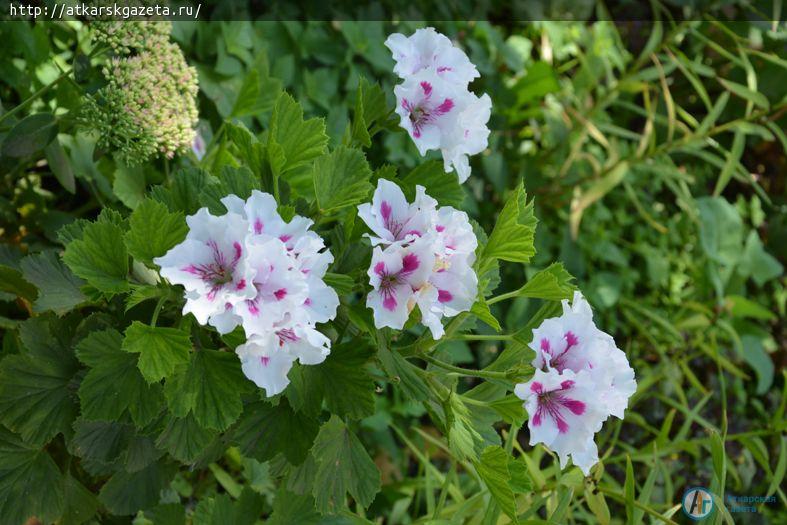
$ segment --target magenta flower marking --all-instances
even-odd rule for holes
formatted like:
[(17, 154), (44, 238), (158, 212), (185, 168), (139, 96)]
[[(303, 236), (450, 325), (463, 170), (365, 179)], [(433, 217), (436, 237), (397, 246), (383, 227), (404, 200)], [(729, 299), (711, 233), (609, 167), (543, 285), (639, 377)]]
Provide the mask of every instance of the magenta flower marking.
[(441, 304), (442, 303), (450, 302), (453, 298), (452, 294), (449, 291), (445, 290), (438, 290), (438, 300)]
[(274, 295), (278, 301), (280, 301), (285, 298), (287, 294), (287, 290), (284, 288), (282, 288), (275, 291), (274, 290)]
[(562, 382), (559, 389), (551, 391), (545, 391), (543, 385), (539, 382), (533, 382), (530, 388), (533, 393), (537, 395), (537, 409), (532, 418), (532, 424), (540, 427), (545, 417), (551, 418), (555, 423), (560, 434), (568, 432), (569, 426), (565, 418), (564, 410), (567, 410), (576, 415), (581, 415), (585, 412), (586, 406), (584, 402), (574, 399), (568, 397), (563, 391), (571, 389), (574, 385), (574, 381), (568, 380)]
[(570, 350), (579, 344), (579, 339), (572, 331), (567, 331), (563, 338), (566, 340), (566, 347), (559, 353), (553, 356), (549, 341), (545, 337), (541, 340), (540, 344), (542, 351), (550, 355), (549, 364), (560, 372), (562, 372), (565, 368), (565, 361), (569, 354)]
[(301, 339), (295, 334), (294, 330), (289, 328), (284, 329), (280, 330), (276, 333), (279, 339), (279, 345), (281, 348), (285, 344), (289, 342), (296, 342)]
[(404, 283), (407, 276), (420, 267), (420, 262), (416, 254), (409, 253), (402, 258), (402, 269), (395, 273), (389, 272), (382, 260), (374, 265), (374, 271), (380, 278), (379, 292), (383, 297), (383, 307), (390, 311), (395, 310), (398, 303), (394, 292), (396, 285)]
[(261, 364), (266, 367), (268, 366), (270, 359), (270, 357), (265, 356), (261, 356), (260, 359)]
[(450, 98), (445, 98), (440, 104), (434, 104), (430, 101), (433, 89), (429, 82), (424, 81), (420, 83), (423, 94), (421, 101), (415, 105), (406, 99), (402, 99), (402, 106), (409, 114), (409, 118), (413, 128), (413, 138), (420, 138), (424, 126), (434, 123), (435, 119), (444, 115), (452, 110), (454, 106), (454, 101)]
[[(224, 252), (220, 250), (217, 244), (214, 240), (209, 240), (207, 244), (211, 250), (212, 256), (212, 261), (204, 264), (191, 264), (183, 268), (182, 271), (195, 275), (211, 288), (206, 296), (211, 302), (220, 290), (233, 280), (233, 274), (236, 267), (243, 254), (243, 249), (239, 242), (233, 242), (234, 254), (232, 260), (228, 261)], [(241, 280), (237, 285), (237, 290), (242, 290), (245, 286), (245, 280)]]
[(254, 233), (256, 234), (260, 234), (263, 232), (264, 226), (262, 221), (258, 218), (257, 218), (254, 223)]

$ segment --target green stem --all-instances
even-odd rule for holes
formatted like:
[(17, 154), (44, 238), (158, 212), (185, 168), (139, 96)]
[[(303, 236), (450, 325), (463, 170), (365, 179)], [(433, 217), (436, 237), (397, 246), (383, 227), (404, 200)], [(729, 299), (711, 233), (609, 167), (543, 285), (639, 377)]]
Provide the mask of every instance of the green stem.
[(19, 104), (4, 114), (0, 116), (0, 123), (11, 117), (25, 108), (31, 103), (39, 98), (71, 74), (70, 70), (63, 73), (57, 78), (41, 88)]
[(495, 334), (491, 335), (473, 334), (461, 334), (451, 338), (455, 340), (474, 341), (505, 341), (513, 339), (513, 334)]
[(166, 302), (167, 296), (165, 295), (159, 299), (154, 310), (151, 320), (151, 326), (154, 327), (156, 326), (157, 320), (164, 303)]
[(491, 371), (466, 369), (443, 362), (427, 354), (423, 354), (416, 356), (440, 368), (462, 376), (483, 378), (485, 379), (506, 380), (510, 379), (507, 374), (508, 373)]
[(492, 305), (498, 302), (518, 297), (521, 289), (518, 289), (513, 291), (498, 295), (487, 300), (487, 305), (491, 306)]

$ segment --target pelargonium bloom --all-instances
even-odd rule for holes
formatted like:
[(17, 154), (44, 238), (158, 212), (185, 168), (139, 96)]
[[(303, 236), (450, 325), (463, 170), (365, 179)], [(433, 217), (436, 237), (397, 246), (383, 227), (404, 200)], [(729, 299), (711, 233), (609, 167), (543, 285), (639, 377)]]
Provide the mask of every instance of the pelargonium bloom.
[(320, 364), (330, 352), (330, 340), (316, 329), (316, 325), (334, 319), (339, 302), (337, 293), (322, 280), (333, 258), (321, 237), (311, 230), (312, 221), (299, 216), (285, 222), (278, 213), (275, 198), (265, 193), (256, 191), (245, 201), (233, 195), (221, 200), (229, 212), (217, 218), (203, 208), (187, 219), (190, 229), (185, 241), (154, 261), (161, 266), (161, 275), (186, 288), (185, 313), (192, 312), (201, 324), (211, 324), (223, 335), (242, 325), (248, 340), (236, 349), (245, 374), (271, 396), (281, 392), (288, 383), (287, 374), (296, 360), (305, 365)]
[(592, 467), (598, 460), (598, 451), (592, 436), (599, 430), (607, 416), (597, 395), (595, 382), (588, 371), (582, 371), (575, 374), (571, 369), (560, 373), (553, 369), (547, 372), (536, 370), (533, 379), (527, 383), (515, 385), (515, 394), (524, 401), (524, 405), (529, 415), (528, 427), (530, 432), (530, 446), (542, 443), (558, 454), (562, 468), (566, 466), (569, 454), (573, 462), (587, 475)]
[(445, 172), (456, 171), (459, 181), (464, 182), (470, 174), (469, 156), (482, 152), (487, 147), (489, 131), (487, 124), (491, 114), (491, 100), (487, 94), (479, 97), (468, 90), (468, 83), (479, 74), (462, 51), (452, 45), (448, 38), (430, 28), (419, 30), (410, 37), (393, 33), (385, 43), (392, 51), (396, 64), (394, 70), (404, 81), (393, 89), (397, 99), (396, 113), (400, 116), (402, 127), (409, 133), (421, 155), (425, 155), (428, 151), (439, 149), (443, 155)]
[(408, 203), (404, 194), (398, 185), (388, 180), (380, 178), (371, 203), (365, 203), (358, 206), (358, 215), (369, 227), (375, 235), (366, 235), (371, 239), (373, 247), (379, 244), (407, 243), (423, 236), (433, 227), (432, 223), (437, 205), (437, 201), (425, 194), (425, 189), (421, 186), (417, 186), (415, 200), (412, 204)]
[(264, 389), (268, 397), (281, 393), (289, 383), (288, 373), (296, 360), (305, 365), (315, 365), (323, 362), (330, 353), (330, 339), (312, 327), (302, 324), (285, 322), (273, 330), (261, 335), (254, 335), (236, 349), (244, 374), (259, 387)]
[(591, 308), (580, 292), (576, 291), (571, 304), (566, 300), (562, 301), (563, 313), (560, 317), (548, 319), (533, 331), (533, 339), (530, 346), (537, 353), (531, 364), (536, 368), (556, 369), (559, 373), (567, 369), (577, 372), (586, 370), (592, 373), (601, 387), (598, 392), (605, 400), (609, 414), (622, 418), (630, 396), (636, 391), (636, 383), (633, 370), (630, 366), (624, 352), (617, 348), (612, 337), (599, 329), (593, 321)]
[(247, 263), (248, 246), (246, 236), (247, 223), (242, 217), (235, 215), (217, 217), (210, 214), (206, 208), (202, 208), (195, 214), (187, 218), (189, 231), (185, 240), (153, 261), (162, 268), (160, 274), (174, 284), (182, 284), (186, 291), (186, 301), (183, 312), (193, 314), (201, 324), (206, 324), (210, 317), (224, 311), (227, 305), (234, 305), (253, 297), (255, 292), (250, 285), (256, 273)]
[(466, 85), (475, 78), (479, 76), (477, 69), (462, 50), (454, 45), (449, 38), (439, 33), (431, 27), (416, 30), (414, 34), (408, 37), (399, 33), (391, 34), (384, 43), (391, 51), (396, 64), (393, 71), (401, 78), (406, 78), (424, 69), (433, 69), (436, 73), (449, 82)]
[[(587, 475), (590, 468), (599, 460), (592, 434), (601, 429), (601, 424), (611, 415), (622, 419), (630, 397), (636, 390), (636, 380), (625, 354), (617, 348), (612, 337), (599, 329), (593, 321), (591, 307), (579, 292), (575, 292), (572, 303), (563, 300), (563, 315), (547, 319), (533, 331), (533, 337), (530, 347), (536, 352), (532, 364), (537, 370), (532, 382), (515, 386), (515, 394), (524, 400), (530, 419), (531, 445), (541, 442), (559, 454), (562, 468), (570, 454), (574, 463)], [(581, 425), (570, 425), (573, 416), (580, 416)], [(571, 389), (565, 388), (565, 381), (571, 381)], [(544, 427), (545, 415), (551, 421)], [(572, 401), (567, 404), (561, 402), (568, 399)], [(588, 430), (594, 428), (588, 437)]]
[(367, 306), (373, 309), (376, 328), (388, 327), (402, 329), (415, 305), (415, 293), (427, 284), (435, 262), (434, 254), (428, 242), (421, 241), (406, 247), (396, 245), (390, 246), (383, 251), (379, 246), (374, 249), (371, 266), (368, 273), (373, 290), (367, 297)]
[(416, 304), (421, 312), (422, 323), (430, 329), (434, 338), (439, 339), (444, 333), (442, 318), (454, 316), (471, 308), (476, 298), (478, 281), (473, 266), (477, 241), (467, 214), (451, 207), (437, 208), (437, 202), (427, 195), (423, 187), (417, 185), (415, 202), (410, 204), (399, 187), (391, 181), (380, 179), (372, 201), (359, 206), (359, 215), (376, 235), (368, 235), (375, 249), (368, 273), (373, 290), (367, 298), (367, 306), (374, 310), (375, 325), (379, 328), (385, 326), (402, 329)]

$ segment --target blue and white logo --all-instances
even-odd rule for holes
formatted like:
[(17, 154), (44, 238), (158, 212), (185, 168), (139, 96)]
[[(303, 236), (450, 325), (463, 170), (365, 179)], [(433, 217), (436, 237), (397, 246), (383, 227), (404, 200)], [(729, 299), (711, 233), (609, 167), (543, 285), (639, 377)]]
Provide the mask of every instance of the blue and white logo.
[(686, 490), (683, 496), (682, 503), (683, 512), (690, 518), (694, 520), (700, 520), (705, 518), (710, 515), (713, 510), (713, 502), (712, 495), (709, 490), (703, 487), (693, 487)]

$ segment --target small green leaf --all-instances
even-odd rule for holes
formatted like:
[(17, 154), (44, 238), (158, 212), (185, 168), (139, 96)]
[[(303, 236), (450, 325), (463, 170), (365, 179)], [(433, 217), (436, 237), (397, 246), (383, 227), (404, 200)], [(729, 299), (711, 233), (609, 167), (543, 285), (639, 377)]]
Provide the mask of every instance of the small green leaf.
[(129, 252), (134, 258), (152, 266), (152, 259), (166, 254), (168, 250), (183, 241), (188, 231), (183, 215), (179, 212), (169, 212), (165, 205), (150, 199), (146, 199), (140, 203), (131, 215), (129, 221), (130, 230), (124, 238)]
[(145, 199), (146, 180), (144, 168), (141, 166), (136, 166), (130, 167), (119, 163), (114, 173), (113, 192), (124, 205), (133, 210)]
[(208, 207), (209, 211), (214, 214), (219, 215), (227, 213), (225, 206), (219, 200), (228, 195), (235, 195), (243, 199), (247, 199), (251, 195), (252, 191), (261, 189), (259, 177), (255, 176), (250, 169), (246, 167), (236, 168), (229, 166), (224, 166), (218, 179), (218, 183), (207, 185), (201, 192), (199, 197), (202, 205)]
[(318, 206), (323, 213), (329, 213), (345, 207), (360, 203), (364, 200), (373, 188), (369, 180), (372, 173), (364, 155), (360, 150), (341, 147), (331, 153), (317, 159), (314, 164), (312, 175)]
[(167, 206), (170, 211), (175, 212), (179, 211), (186, 215), (194, 214), (201, 206), (199, 198), (201, 191), (214, 179), (206, 171), (196, 168), (187, 168), (173, 173), (170, 186), (157, 185), (151, 188), (151, 197)]
[(381, 486), (380, 472), (357, 437), (338, 416), (332, 415), (329, 421), (322, 426), (312, 449), (312, 454), (318, 464), (313, 491), (317, 510), (323, 513), (335, 513), (345, 507), (348, 492), (361, 507), (368, 508)]
[(266, 402), (257, 402), (247, 406), (243, 417), (234, 431), (233, 442), (237, 444), (244, 455), (249, 455), (261, 461), (266, 461), (281, 453), (293, 465), (300, 465), (307, 456), (320, 427), (316, 419), (300, 412), (295, 412), (283, 398), (276, 406)]
[(537, 220), (534, 215), (533, 202), (527, 203), (527, 197), (522, 183), (520, 183), (508, 199), (505, 204), (490, 235), (482, 256), (486, 259), (499, 259), (507, 261), (524, 263), (528, 262), (535, 253), (534, 242), (534, 237)]
[(122, 345), (123, 351), (140, 354), (138, 366), (144, 378), (151, 384), (173, 374), (177, 366), (188, 362), (191, 343), (187, 333), (175, 328), (165, 328), (149, 326), (135, 320), (126, 330)]
[(85, 225), (81, 238), (73, 240), (67, 244), (63, 259), (67, 266), (78, 276), (100, 291), (110, 294), (121, 293), (127, 291), (129, 286), (127, 281), (128, 269), (128, 255), (123, 240), (124, 230), (117, 224), (100, 216), (98, 221)]
[(206, 498), (200, 501), (193, 514), (193, 525), (253, 525), (258, 522), (258, 516), (262, 513), (265, 506), (265, 500), (262, 496), (255, 493), (248, 487), (244, 487), (239, 493), (234, 502), (228, 494), (221, 494), (211, 498)]
[(499, 322), (492, 313), (486, 301), (483, 297), (479, 297), (473, 305), (471, 309), (471, 313), (498, 332), (500, 332), (502, 328)]
[(745, 86), (725, 79), (719, 78), (719, 82), (729, 91), (735, 95), (746, 100), (763, 109), (767, 110), (770, 108), (770, 104), (767, 98), (761, 93), (757, 91), (754, 91)]
[(398, 386), (406, 396), (415, 401), (426, 401), (431, 395), (431, 391), (422, 376), (426, 373), (408, 361), (396, 350), (392, 350), (386, 345), (379, 348), (377, 356), (384, 370), (394, 384), (398, 382)]
[(58, 136), (58, 122), (51, 113), (38, 113), (26, 117), (14, 125), (5, 137), (2, 146), (2, 155), (16, 158), (25, 157), (43, 149)]
[(193, 353), (188, 367), (168, 379), (165, 386), (165, 393), (170, 410), (178, 417), (184, 417), (191, 411), (198, 423), (206, 428), (224, 431), (239, 417), (243, 409), (240, 397), (249, 385), (241, 370), (239, 360), (231, 353), (204, 349)]
[(517, 296), (557, 301), (571, 298), (575, 288), (572, 283), (574, 277), (566, 271), (562, 263), (553, 263), (553, 264), (537, 273), (524, 285), (520, 289), (515, 292)]
[(34, 311), (39, 312), (51, 310), (60, 315), (65, 313), (84, 302), (86, 298), (80, 289), (84, 282), (73, 274), (61, 261), (56, 252), (52, 251), (48, 251), (29, 255), (23, 259), (20, 263), (25, 279), (36, 285), (40, 291), (33, 307)]
[(442, 161), (429, 161), (420, 164), (401, 179), (401, 183), (408, 198), (412, 200), (414, 198), (417, 185), (423, 186), (427, 194), (438, 201), (440, 205), (461, 208), (465, 196), (465, 192), (454, 173), (446, 173)]
[(70, 193), (75, 194), (75, 180), (73, 170), (70, 162), (59, 140), (55, 139), (44, 149), (47, 160), (50, 169), (63, 188)]
[(466, 405), (462, 400), (463, 397), (452, 391), (444, 405), (448, 443), (450, 448), (459, 461), (467, 459), (474, 460), (477, 458), (476, 446), (482, 442), (482, 438), (478, 431), (474, 428), (470, 412)]

